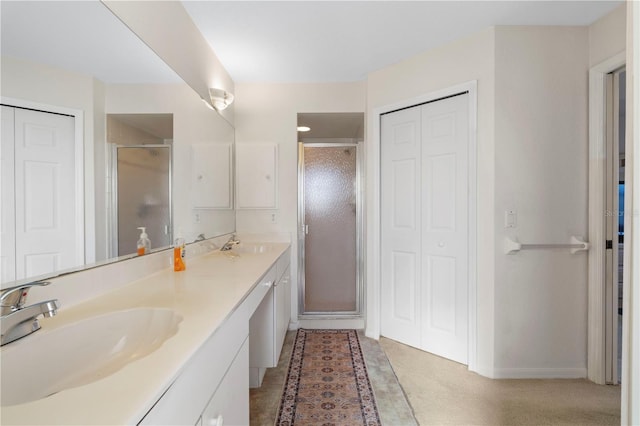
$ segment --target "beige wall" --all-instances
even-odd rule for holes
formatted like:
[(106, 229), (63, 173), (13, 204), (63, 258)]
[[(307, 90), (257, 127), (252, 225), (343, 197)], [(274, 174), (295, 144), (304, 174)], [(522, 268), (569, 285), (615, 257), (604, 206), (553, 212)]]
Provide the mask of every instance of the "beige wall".
[[(568, 252), (524, 252), (511, 256), (503, 254), (502, 246), (505, 236), (517, 237), (524, 242), (567, 242), (571, 235), (587, 236), (587, 77), (590, 60), (624, 48), (618, 44), (620, 11), (616, 11), (592, 27), (497, 27), (414, 57), (369, 75), (367, 90), (367, 117), (374, 121), (376, 109), (471, 80), (478, 80), (478, 164), (477, 309), (477, 371), (490, 377), (553, 376), (584, 376), (586, 372), (586, 255), (572, 255)], [(504, 212), (507, 208), (518, 210), (518, 227), (512, 230), (504, 229)], [(374, 276), (378, 268), (373, 264), (368, 277)], [(600, 44), (590, 48), (589, 36)], [(374, 170), (378, 164), (370, 162), (367, 170)], [(373, 124), (369, 122), (368, 131), (373, 132)]]
[[(236, 144), (249, 143), (277, 143), (279, 151), (278, 166), (278, 210), (237, 210), (237, 232), (288, 232), (292, 239), (292, 259), (291, 266), (292, 288), (292, 321), (297, 322), (297, 272), (297, 154), (298, 144), (296, 127), (298, 113), (329, 112), (365, 112), (365, 86), (364, 82), (350, 83), (322, 84), (279, 84), (237, 83), (236, 88)], [(276, 224), (271, 221), (272, 213), (276, 215)]]
[[(494, 187), (495, 152), (494, 143), (494, 95), (495, 87), (494, 44), (495, 30), (490, 28), (472, 36), (424, 53), (369, 75), (367, 89), (367, 113), (369, 134), (373, 133), (374, 112), (378, 108), (473, 80), (477, 80), (478, 94), (477, 165), (478, 230), (477, 237), (477, 361), (476, 370), (482, 374), (490, 376), (493, 370), (494, 332)], [(373, 315), (379, 303), (375, 289), (372, 285), (373, 277), (379, 277), (379, 266), (370, 260), (368, 264), (368, 328), (375, 320)], [(367, 162), (368, 174), (368, 217), (374, 219), (377, 197), (373, 171), (379, 168), (371, 154)], [(375, 241), (369, 238), (368, 259), (374, 259)], [(377, 223), (369, 222), (367, 230), (370, 238), (376, 231)], [(368, 152), (374, 150), (372, 138), (367, 138)]]
[(622, 4), (611, 12), (588, 27), (589, 47), (589, 67), (592, 67), (609, 58), (625, 50), (626, 28), (626, 5)]
[[(523, 243), (568, 243), (572, 235), (587, 237), (588, 152), (587, 142), (588, 34), (586, 27), (496, 27), (495, 92), (495, 344), (495, 377), (534, 376), (569, 376), (584, 377), (586, 373), (587, 293), (587, 252), (573, 255), (567, 250), (531, 250), (512, 255), (504, 255), (502, 244), (506, 237), (516, 238)], [(505, 229), (504, 224), (504, 210), (517, 210), (517, 228)]]

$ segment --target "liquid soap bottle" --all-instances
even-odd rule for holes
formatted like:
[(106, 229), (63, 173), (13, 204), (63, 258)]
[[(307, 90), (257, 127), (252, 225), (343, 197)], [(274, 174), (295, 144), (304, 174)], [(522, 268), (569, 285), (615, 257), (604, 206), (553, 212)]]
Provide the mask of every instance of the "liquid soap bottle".
[(138, 241), (137, 242), (137, 254), (139, 255), (143, 255), (149, 253), (151, 248), (151, 244), (147, 234), (146, 232), (146, 228), (144, 227), (138, 227), (137, 229), (141, 229), (141, 233)]
[(174, 271), (183, 271), (186, 269), (185, 256), (185, 239), (182, 237), (180, 229), (174, 244)]

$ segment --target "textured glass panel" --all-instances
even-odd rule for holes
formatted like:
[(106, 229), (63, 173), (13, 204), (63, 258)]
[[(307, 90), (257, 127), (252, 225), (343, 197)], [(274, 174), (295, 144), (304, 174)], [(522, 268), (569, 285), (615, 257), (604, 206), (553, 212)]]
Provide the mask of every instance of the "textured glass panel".
[(304, 177), (305, 223), (308, 227), (308, 233), (305, 240), (305, 312), (343, 312), (356, 310), (356, 153), (356, 147), (339, 146), (341, 147), (304, 147)]
[(136, 227), (145, 227), (151, 243), (151, 249), (170, 246), (171, 242), (168, 231), (170, 224), (170, 147), (151, 147), (147, 148), (129, 147), (119, 147), (117, 156), (118, 204), (118, 256), (136, 253), (136, 245), (140, 232)]

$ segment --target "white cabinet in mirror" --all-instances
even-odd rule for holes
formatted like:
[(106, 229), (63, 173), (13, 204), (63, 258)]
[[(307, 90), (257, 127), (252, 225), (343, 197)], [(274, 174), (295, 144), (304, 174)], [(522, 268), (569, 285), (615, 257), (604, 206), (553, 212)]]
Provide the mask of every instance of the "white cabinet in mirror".
[[(0, 253), (2, 287), (82, 269), (134, 256), (139, 226), (147, 226), (150, 210), (162, 210), (165, 217), (158, 220), (160, 232), (152, 239), (152, 251), (170, 247), (178, 227), (187, 241), (231, 233), (236, 229), (232, 198), (234, 129), (230, 123), (204, 105), (196, 93), (100, 2), (38, 2), (0, 2), (2, 48), (0, 98), (2, 105), (2, 247)], [(140, 151), (163, 158), (161, 169), (168, 199), (164, 200), (157, 193), (147, 193), (140, 204), (131, 206), (132, 222), (120, 227), (118, 215), (125, 209), (115, 202), (118, 191), (116, 179), (126, 173), (114, 173), (114, 145), (145, 145), (149, 141), (108, 140), (115, 120), (133, 119), (126, 124), (156, 137), (153, 150)], [(206, 189), (216, 202), (227, 199), (226, 207), (201, 208), (203, 196), (192, 184), (193, 159), (192, 146), (215, 146), (211, 151), (221, 153), (229, 161), (224, 169), (219, 158), (215, 159), (217, 173), (208, 179)], [(122, 188), (137, 186), (146, 187), (145, 179), (134, 173), (122, 182)], [(163, 133), (162, 123), (170, 123), (171, 137)], [(207, 164), (200, 162), (199, 168), (206, 169)], [(67, 121), (62, 126), (53, 121)]]

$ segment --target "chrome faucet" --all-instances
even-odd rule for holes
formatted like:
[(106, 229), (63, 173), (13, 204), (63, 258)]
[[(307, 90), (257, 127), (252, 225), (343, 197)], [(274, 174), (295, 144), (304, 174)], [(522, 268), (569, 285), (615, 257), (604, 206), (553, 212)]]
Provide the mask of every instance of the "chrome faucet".
[(239, 244), (240, 242), (236, 237), (235, 233), (234, 235), (233, 233), (232, 235), (228, 241), (222, 246), (220, 250), (223, 251), (227, 251), (231, 250), (233, 246)]
[(0, 295), (1, 331), (0, 346), (9, 343), (34, 332), (41, 328), (37, 316), (42, 315), (49, 317), (56, 315), (58, 307), (57, 300), (51, 300), (38, 303), (25, 307), (26, 298), (30, 289), (35, 286), (46, 286), (51, 282), (40, 281), (30, 283), (8, 288), (2, 290)]

